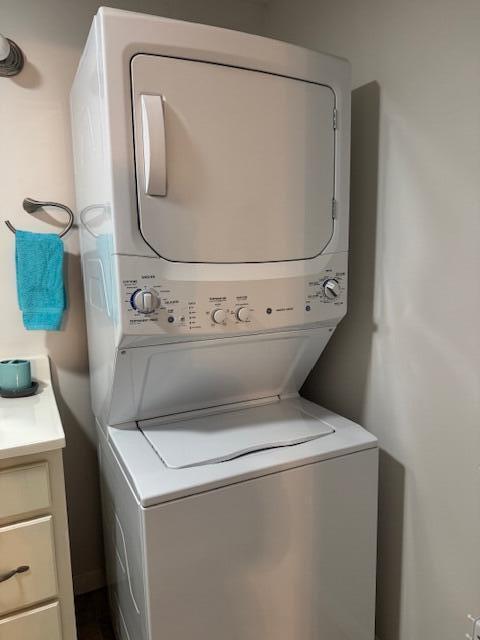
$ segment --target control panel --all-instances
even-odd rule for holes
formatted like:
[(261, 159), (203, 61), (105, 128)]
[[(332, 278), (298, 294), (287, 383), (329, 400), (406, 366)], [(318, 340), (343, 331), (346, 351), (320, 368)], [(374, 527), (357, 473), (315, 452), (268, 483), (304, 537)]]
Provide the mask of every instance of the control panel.
[[(325, 265), (319, 274), (284, 278), (218, 282), (204, 281), (167, 281), (150, 268), (157, 263), (151, 260), (124, 256), (120, 259), (122, 318), (125, 333), (132, 335), (162, 334), (173, 335), (216, 335), (265, 330), (322, 323), (336, 322), (346, 312), (346, 271), (347, 253), (325, 256)], [(148, 271), (137, 273), (138, 265), (150, 267)]]

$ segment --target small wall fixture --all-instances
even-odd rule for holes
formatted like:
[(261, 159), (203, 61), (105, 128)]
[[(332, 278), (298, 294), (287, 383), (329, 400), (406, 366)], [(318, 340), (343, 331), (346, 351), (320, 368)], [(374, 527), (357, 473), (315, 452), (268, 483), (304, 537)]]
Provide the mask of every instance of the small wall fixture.
[[(23, 209), (28, 213), (33, 213), (40, 208), (47, 206), (60, 208), (66, 212), (68, 216), (68, 221), (63, 231), (58, 234), (61, 237), (65, 236), (69, 231), (73, 225), (74, 221), (74, 215), (70, 208), (60, 203), (47, 201), (38, 201), (31, 198), (25, 198), (23, 202)], [(16, 229), (8, 219), (5, 223), (12, 233), (16, 234)]]
[(0, 77), (9, 77), (17, 75), (22, 69), (24, 65), (24, 57), (22, 51), (15, 42), (1, 35), (0, 36)]

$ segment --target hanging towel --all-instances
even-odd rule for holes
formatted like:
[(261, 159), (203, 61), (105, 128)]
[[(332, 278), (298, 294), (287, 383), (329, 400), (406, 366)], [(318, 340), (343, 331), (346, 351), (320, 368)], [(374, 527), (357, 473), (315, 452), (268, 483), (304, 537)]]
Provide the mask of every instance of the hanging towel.
[(16, 269), (18, 302), (23, 315), (23, 322), (26, 329), (31, 330), (56, 330), (60, 329), (63, 314), (65, 307), (65, 297), (63, 277), (63, 257), (64, 249), (63, 242), (57, 234), (44, 234), (21, 231), (16, 231), (15, 235), (16, 243)]

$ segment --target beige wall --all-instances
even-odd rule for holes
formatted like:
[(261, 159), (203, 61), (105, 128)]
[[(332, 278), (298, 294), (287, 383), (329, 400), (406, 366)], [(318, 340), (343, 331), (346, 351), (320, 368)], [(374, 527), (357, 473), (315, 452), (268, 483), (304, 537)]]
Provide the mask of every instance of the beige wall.
[[(380, 513), (378, 636), (383, 640), (450, 640), (464, 636), (464, 615), (472, 609), (480, 615), (479, 490), (479, 324), (480, 152), (480, 5), (475, 1), (420, 0), (394, 4), (393, 0), (338, 0), (333, 3), (310, 0), (272, 0), (267, 12), (267, 34), (349, 57), (353, 64), (352, 217), (350, 311), (306, 387), (307, 395), (363, 423), (379, 437), (382, 449)], [(90, 0), (1, 0), (0, 30), (20, 43), (28, 58), (27, 69), (15, 79), (0, 79), (1, 192), (2, 216), (27, 229), (47, 229), (21, 212), (22, 197), (52, 198), (74, 205), (67, 92), (97, 3)], [(1, 351), (10, 354), (49, 353), (53, 362), (57, 392), (68, 441), (65, 457), (74, 569), (80, 589), (100, 580), (101, 557), (98, 493), (93, 424), (89, 406), (83, 306), (76, 231), (66, 239), (70, 307), (62, 333), (24, 332), (16, 303), (12, 235), (0, 227), (0, 272), (4, 301), (0, 317)], [(262, 31), (263, 4), (230, 0), (117, 0), (116, 6), (258, 32)]]
[(464, 637), (467, 611), (480, 615), (479, 481), (480, 423), (479, 281), (480, 265), (480, 5), (477, 0), (420, 0), (401, 2), (390, 0), (272, 0), (267, 11), (266, 28), (269, 35), (350, 58), (353, 71), (350, 310), (305, 388), (306, 395), (358, 421), (378, 436), (381, 447), (378, 603), (378, 637), (382, 640), (451, 640)]
[[(25, 196), (56, 200), (74, 206), (69, 116), (69, 89), (94, 13), (100, 4), (192, 20), (249, 31), (260, 31), (263, 6), (256, 2), (233, 0), (117, 0), (112, 3), (89, 0), (0, 0), (0, 31), (19, 43), (27, 57), (26, 69), (14, 79), (0, 79), (0, 167), (1, 219), (9, 218), (16, 226), (31, 230), (51, 230), (51, 225), (36, 221), (21, 211), (21, 202)], [(94, 443), (95, 436), (88, 389), (88, 366), (77, 231), (71, 232), (66, 240), (69, 307), (61, 333), (27, 332), (23, 328), (16, 301), (14, 263), (14, 238), (2, 224), (0, 228), (0, 278), (3, 300), (0, 322), (0, 354), (17, 355), (48, 353), (51, 357), (58, 399), (67, 437), (65, 465), (71, 535), (73, 569), (77, 589), (82, 590), (96, 586), (102, 579), (102, 558), (97, 470)]]

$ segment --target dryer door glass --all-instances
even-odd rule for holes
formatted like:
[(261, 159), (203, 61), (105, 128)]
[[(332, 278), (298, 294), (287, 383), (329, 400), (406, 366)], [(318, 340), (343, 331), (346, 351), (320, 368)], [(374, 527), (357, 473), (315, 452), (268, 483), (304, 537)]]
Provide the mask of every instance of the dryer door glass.
[(309, 259), (321, 253), (328, 243), (333, 232), (332, 201), (334, 193), (334, 131), (333, 127), (334, 93), (329, 87), (272, 74), (209, 63), (142, 54), (134, 57), (131, 63), (135, 153), (139, 224), (143, 237), (157, 254), (171, 261), (214, 263), (264, 262)]

